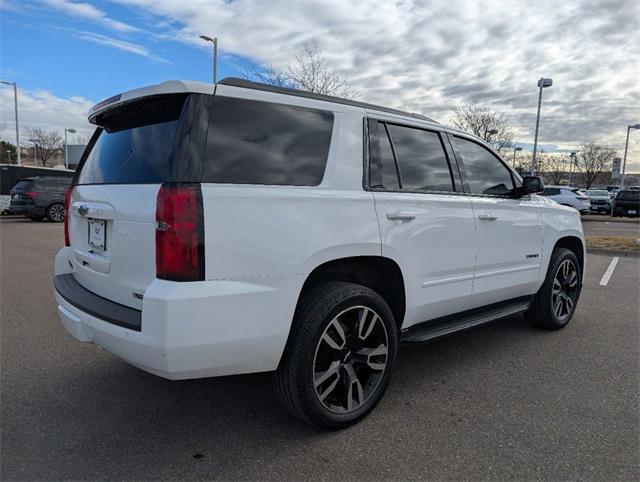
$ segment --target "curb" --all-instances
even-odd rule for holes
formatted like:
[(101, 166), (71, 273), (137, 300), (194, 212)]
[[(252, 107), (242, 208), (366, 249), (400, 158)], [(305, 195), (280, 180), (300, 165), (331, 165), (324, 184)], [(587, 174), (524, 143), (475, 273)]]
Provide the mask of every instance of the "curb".
[(605, 249), (591, 248), (587, 247), (587, 253), (592, 254), (609, 255), (621, 257), (640, 257), (640, 251), (628, 251), (609, 249)]

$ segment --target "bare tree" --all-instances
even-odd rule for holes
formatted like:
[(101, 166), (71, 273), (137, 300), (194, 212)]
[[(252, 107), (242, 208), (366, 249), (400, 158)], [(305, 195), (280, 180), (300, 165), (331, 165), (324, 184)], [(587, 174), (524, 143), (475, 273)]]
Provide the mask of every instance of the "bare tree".
[(580, 147), (576, 164), (579, 175), (588, 190), (595, 180), (606, 171), (611, 169), (611, 163), (617, 152), (607, 146), (598, 144), (592, 141), (584, 141)]
[(282, 69), (269, 65), (262, 67), (254, 64), (250, 69), (243, 74), (245, 78), (280, 87), (294, 88), (316, 93), (354, 99), (358, 95), (348, 81), (330, 70), (324, 60), (317, 44), (307, 41), (295, 55), (294, 61)]
[(488, 107), (475, 104), (469, 104), (453, 109), (454, 117), (453, 123), (460, 129), (473, 134), (489, 143), (497, 151), (501, 153), (511, 148), (514, 135), (503, 112), (498, 110), (493, 110)]
[(561, 183), (565, 173), (564, 169), (567, 161), (560, 156), (547, 153), (542, 149), (536, 160), (537, 166), (536, 171), (542, 174), (546, 182), (556, 185)]
[(47, 165), (48, 161), (54, 157), (61, 147), (62, 137), (55, 131), (49, 131), (43, 128), (27, 128), (27, 137), (33, 142), (37, 150), (37, 159), (39, 160), (43, 167)]

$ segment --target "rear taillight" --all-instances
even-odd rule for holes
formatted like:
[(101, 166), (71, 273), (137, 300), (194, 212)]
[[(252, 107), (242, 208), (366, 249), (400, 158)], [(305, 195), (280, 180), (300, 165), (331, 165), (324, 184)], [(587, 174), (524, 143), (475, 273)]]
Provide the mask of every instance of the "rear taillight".
[(156, 214), (156, 278), (174, 281), (195, 281), (204, 280), (205, 266), (204, 261), (204, 230), (202, 196), (200, 184), (163, 184), (157, 195)]
[(65, 196), (64, 209), (64, 232), (65, 246), (70, 246), (69, 225), (69, 218), (70, 208), (71, 194), (73, 189), (71, 186), (66, 192)]
[(39, 193), (35, 191), (28, 191), (23, 194), (24, 197), (34, 200), (36, 199)]

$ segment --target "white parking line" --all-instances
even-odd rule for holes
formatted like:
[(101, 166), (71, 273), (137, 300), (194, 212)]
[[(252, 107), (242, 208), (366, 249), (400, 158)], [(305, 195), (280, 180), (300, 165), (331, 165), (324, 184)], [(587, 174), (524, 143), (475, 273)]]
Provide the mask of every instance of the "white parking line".
[(614, 257), (611, 262), (600, 281), (600, 285), (605, 287), (608, 283), (612, 275), (619, 260), (619, 258), (618, 257)]

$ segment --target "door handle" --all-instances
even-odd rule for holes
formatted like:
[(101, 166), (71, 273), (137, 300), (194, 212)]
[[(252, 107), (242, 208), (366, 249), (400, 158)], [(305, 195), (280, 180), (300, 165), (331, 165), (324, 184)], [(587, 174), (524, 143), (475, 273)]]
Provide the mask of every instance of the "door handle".
[(495, 214), (491, 213), (482, 213), (478, 215), (478, 217), (480, 220), (489, 221), (493, 221), (497, 219), (499, 217)]
[(395, 212), (387, 213), (386, 216), (388, 220), (409, 221), (414, 220), (416, 216), (414, 213), (410, 212), (400, 211), (402, 212)]

